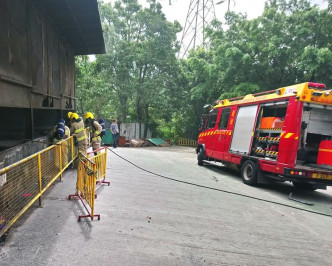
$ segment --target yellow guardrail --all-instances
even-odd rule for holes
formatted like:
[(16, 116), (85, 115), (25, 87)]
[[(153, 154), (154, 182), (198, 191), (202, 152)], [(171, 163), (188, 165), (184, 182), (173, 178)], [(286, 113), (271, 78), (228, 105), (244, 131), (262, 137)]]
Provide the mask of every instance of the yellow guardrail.
[(42, 206), (42, 195), (59, 176), (62, 180), (62, 173), (71, 163), (77, 157), (77, 149), (74, 149), (74, 144), (73, 137), (71, 137), (47, 148), (20, 161), (0, 170), (0, 236), (2, 236), (30, 206), (39, 200), (39, 205)]
[(98, 154), (91, 158), (92, 161), (96, 163), (96, 184), (98, 185), (102, 183), (104, 183), (110, 185), (110, 181), (106, 181), (106, 169), (107, 151), (107, 147), (101, 147), (101, 148), (97, 150), (90, 153), (88, 153), (88, 157), (89, 157), (95, 153), (97, 153)]
[(110, 182), (106, 181), (105, 182), (106, 176), (107, 147), (103, 147), (86, 155), (90, 156), (96, 153), (98, 154), (90, 158), (80, 153), (79, 158), (77, 174), (77, 183), (76, 190), (75, 194), (69, 195), (68, 199), (74, 198), (79, 199), (82, 203), (88, 214), (86, 215), (81, 215), (77, 218), (79, 222), (83, 218), (90, 218), (92, 221), (96, 216), (100, 221), (100, 214), (95, 214), (95, 208), (94, 203), (97, 196), (95, 192), (96, 190), (96, 185), (103, 183), (110, 184)]
[(194, 140), (182, 138), (179, 138), (178, 141), (177, 145), (182, 146), (194, 146), (194, 147), (198, 145), (198, 142)]
[[(100, 220), (100, 214), (94, 214), (95, 186), (96, 188), (96, 163), (95, 163), (84, 155), (80, 153), (79, 158), (77, 172), (77, 179), (76, 190), (75, 194), (69, 195), (68, 198), (69, 199), (73, 198), (80, 199), (83, 205), (88, 213), (88, 215), (81, 215), (77, 218), (80, 222), (81, 218), (90, 217), (92, 221), (95, 216)], [(87, 205), (91, 206), (89, 211), (89, 209)]]

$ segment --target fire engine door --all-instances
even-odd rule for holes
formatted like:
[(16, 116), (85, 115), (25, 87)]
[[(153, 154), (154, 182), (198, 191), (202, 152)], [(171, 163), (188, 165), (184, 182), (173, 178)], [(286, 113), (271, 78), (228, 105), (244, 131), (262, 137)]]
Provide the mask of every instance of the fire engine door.
[(220, 109), (213, 109), (208, 116), (208, 119), (206, 127), (206, 134), (204, 142), (205, 144), (206, 155), (210, 157), (212, 157), (214, 156), (214, 152), (213, 147), (214, 149), (214, 140), (216, 136), (215, 134), (216, 128), (217, 127), (216, 122), (219, 110)]
[(233, 134), (230, 150), (232, 152), (240, 153), (245, 154), (249, 154), (250, 146), (252, 142), (254, 126), (255, 126), (257, 111), (258, 105), (252, 105), (250, 106), (243, 106), (239, 107), (239, 110), (236, 119)]
[(226, 145), (228, 130), (227, 132), (227, 127), (230, 115), (231, 108), (229, 107), (227, 108), (223, 108), (221, 112), (221, 115), (218, 127), (218, 133), (215, 139), (214, 143), (214, 147), (215, 157), (220, 160), (224, 160), (224, 154), (226, 151)]

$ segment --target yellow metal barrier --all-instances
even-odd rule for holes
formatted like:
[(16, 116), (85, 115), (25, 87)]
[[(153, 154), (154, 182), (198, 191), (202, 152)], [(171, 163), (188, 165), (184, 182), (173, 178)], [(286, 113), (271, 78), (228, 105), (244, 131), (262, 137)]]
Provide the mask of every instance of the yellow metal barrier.
[(179, 138), (178, 141), (178, 145), (181, 146), (192, 146), (194, 147), (198, 145), (198, 142), (197, 141), (183, 138)]
[[(96, 178), (97, 172), (96, 167), (96, 163), (94, 162), (84, 155), (80, 153), (79, 156), (78, 166), (77, 173), (77, 183), (76, 190), (75, 194), (68, 195), (68, 199), (74, 198), (80, 200), (87, 211), (88, 215), (81, 215), (77, 218), (79, 222), (82, 218), (90, 217), (92, 221), (95, 216), (100, 220), (100, 214), (94, 214), (94, 202), (95, 198)], [(88, 205), (91, 209), (89, 211)]]
[(98, 154), (91, 158), (92, 161), (96, 163), (96, 184), (98, 185), (102, 183), (104, 183), (110, 185), (110, 181), (106, 181), (106, 169), (107, 151), (107, 147), (103, 147), (95, 151), (91, 152), (87, 154), (88, 156), (89, 157), (95, 153), (97, 153)]
[[(81, 215), (77, 218), (79, 222), (83, 218), (90, 218), (92, 221), (96, 216), (100, 221), (100, 214), (94, 214), (94, 203), (97, 196), (95, 193), (97, 185), (104, 183), (110, 185), (111, 182), (105, 181), (106, 177), (107, 148), (108, 147), (103, 147), (98, 150), (88, 153), (87, 156), (80, 153), (79, 158), (77, 174), (77, 185), (75, 194), (68, 195), (68, 199), (74, 198), (79, 199), (82, 203), (88, 214), (86, 215)], [(93, 155), (96, 153), (98, 155)], [(94, 156), (90, 158), (89, 156)]]
[(39, 199), (39, 205), (42, 206), (42, 195), (58, 177), (62, 178), (62, 174), (63, 172), (77, 156), (77, 152), (73, 144), (73, 137), (72, 137), (49, 147), (16, 163), (4, 168), (0, 170), (0, 236), (2, 236), (17, 220), (27, 209)]

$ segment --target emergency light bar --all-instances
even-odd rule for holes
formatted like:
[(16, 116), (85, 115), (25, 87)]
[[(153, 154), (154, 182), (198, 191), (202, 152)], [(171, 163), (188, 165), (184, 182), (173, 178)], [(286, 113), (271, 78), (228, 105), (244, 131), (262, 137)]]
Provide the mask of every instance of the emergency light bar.
[(308, 82), (308, 87), (311, 88), (326, 89), (326, 85), (321, 83), (318, 83)]
[(320, 104), (327, 104), (332, 105), (332, 90), (326, 90), (326, 85), (322, 83), (307, 82), (305, 83), (297, 84), (281, 88), (274, 90), (245, 95), (245, 96), (238, 97), (222, 100), (218, 100), (213, 108), (224, 106), (228, 106), (238, 104), (245, 104), (249, 103), (256, 102), (281, 99), (281, 97), (289, 97), (296, 96), (296, 99), (305, 102), (316, 102)]

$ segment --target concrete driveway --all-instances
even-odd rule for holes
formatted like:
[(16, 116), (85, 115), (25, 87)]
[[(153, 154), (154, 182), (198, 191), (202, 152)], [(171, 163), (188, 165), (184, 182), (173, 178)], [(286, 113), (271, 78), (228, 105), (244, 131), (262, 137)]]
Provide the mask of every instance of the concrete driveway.
[[(301, 209), (332, 215), (332, 190), (311, 192), (293, 192), (293, 198), (314, 203), (312, 207), (289, 200), (288, 195), (293, 189), (290, 184), (277, 184), (270, 186), (251, 187), (243, 184), (237, 173), (212, 166), (201, 167), (197, 165), (194, 148), (173, 147), (165, 148), (117, 148), (112, 151), (144, 169), (172, 178), (166, 179), (149, 173), (132, 165), (109, 151), (108, 158), (107, 179), (111, 180), (111, 186), (100, 186), (94, 212), (101, 214), (101, 221), (91, 221), (87, 219), (77, 222), (77, 216), (85, 212), (79, 202), (66, 200), (67, 196), (75, 191), (76, 170), (66, 171), (63, 182), (56, 182), (44, 199), (44, 208), (34, 208), (17, 223), (10, 231), (4, 246), (0, 249), (0, 265), (287, 265), (330, 265), (332, 261), (332, 217), (306, 212)], [(259, 200), (223, 192), (223, 190), (255, 197), (264, 200)], [(276, 202), (294, 207), (283, 206), (270, 202)], [(176, 180), (188, 182), (196, 185), (177, 182)]]

